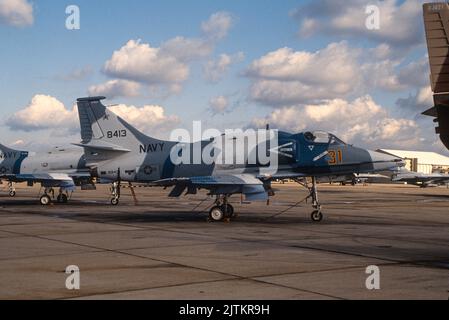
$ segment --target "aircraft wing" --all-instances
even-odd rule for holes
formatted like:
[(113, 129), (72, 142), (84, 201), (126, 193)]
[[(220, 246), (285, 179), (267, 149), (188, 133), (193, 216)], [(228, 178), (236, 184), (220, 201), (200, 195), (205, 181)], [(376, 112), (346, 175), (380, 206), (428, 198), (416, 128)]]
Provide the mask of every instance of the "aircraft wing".
[(268, 194), (263, 182), (255, 176), (247, 174), (230, 174), (228, 175), (202, 176), (183, 178), (175, 178), (165, 179), (154, 182), (154, 185), (166, 187), (174, 186), (173, 190), (170, 192), (169, 197), (180, 197), (186, 190), (186, 194), (196, 194), (198, 189), (205, 189), (209, 190), (211, 195), (243, 193), (248, 201), (264, 200), (268, 199)]
[(76, 186), (74, 181), (72, 177), (68, 174), (64, 173), (39, 173), (37, 174), (21, 174), (7, 175), (3, 176), (4, 178), (14, 182), (22, 182), (41, 183), (43, 187), (60, 187), (67, 190), (74, 190)]
[(278, 180), (287, 179), (292, 179), (308, 177), (312, 176), (310, 174), (296, 173), (279, 173), (281, 174), (265, 175), (261, 175), (257, 176), (257, 178), (263, 181), (270, 181), (280, 179)]

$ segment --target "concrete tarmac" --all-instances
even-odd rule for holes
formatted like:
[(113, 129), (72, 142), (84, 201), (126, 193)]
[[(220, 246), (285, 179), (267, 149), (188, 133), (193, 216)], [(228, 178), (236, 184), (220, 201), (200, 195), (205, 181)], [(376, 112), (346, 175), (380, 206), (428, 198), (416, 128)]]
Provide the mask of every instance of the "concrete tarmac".
[[(228, 223), (207, 223), (207, 209), (213, 202), (204, 192), (176, 199), (167, 198), (168, 190), (157, 188), (136, 188), (138, 204), (134, 204), (129, 190), (123, 190), (121, 204), (115, 207), (109, 205), (108, 186), (100, 186), (98, 191), (77, 191), (69, 204), (43, 207), (38, 204), (38, 189), (18, 186), (16, 198), (11, 198), (4, 192), (0, 192), (0, 299), (299, 299), (449, 299), (449, 189), (443, 187), (423, 189), (414, 186), (394, 185), (344, 186), (319, 184), (319, 194), (325, 218), (320, 224), (310, 221), (311, 204), (302, 204), (277, 216), (308, 194), (296, 184), (275, 184), (276, 194), (268, 207), (264, 202), (241, 204), (240, 196), (234, 196), (231, 201), (239, 215), (237, 219)], [(80, 268), (80, 290), (67, 290), (65, 268), (74, 264)], [(366, 268), (372, 265), (379, 267), (380, 290), (368, 290)]]

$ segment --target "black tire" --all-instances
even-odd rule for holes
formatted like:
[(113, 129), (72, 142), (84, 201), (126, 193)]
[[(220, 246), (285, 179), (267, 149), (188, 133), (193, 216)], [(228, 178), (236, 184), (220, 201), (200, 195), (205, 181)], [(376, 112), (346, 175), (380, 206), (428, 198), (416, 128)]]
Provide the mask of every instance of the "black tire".
[(16, 196), (16, 192), (14, 191), (10, 191), (9, 194), (10, 197), (15, 197)]
[(51, 204), (51, 198), (47, 195), (43, 195), (40, 199), (40, 203), (41, 205), (46, 206), (50, 204)]
[(119, 198), (115, 197), (116, 198), (112, 198), (111, 201), (111, 205), (116, 206), (118, 205), (120, 201), (119, 202)]
[(222, 204), (221, 209), (225, 215), (226, 218), (230, 218), (234, 217), (234, 207), (232, 205), (228, 204), (227, 205), (223, 205)]
[(217, 222), (223, 221), (225, 217), (224, 211), (223, 211), (221, 206), (215, 206), (211, 208), (209, 212), (209, 217), (210, 221)]
[(317, 210), (316, 210), (312, 212), (311, 217), (312, 221), (315, 222), (321, 222), (323, 219), (323, 215), (321, 211)]
[(63, 194), (59, 194), (61, 195), (58, 195), (57, 200), (58, 203), (66, 203), (68, 202), (68, 198), (67, 195)]

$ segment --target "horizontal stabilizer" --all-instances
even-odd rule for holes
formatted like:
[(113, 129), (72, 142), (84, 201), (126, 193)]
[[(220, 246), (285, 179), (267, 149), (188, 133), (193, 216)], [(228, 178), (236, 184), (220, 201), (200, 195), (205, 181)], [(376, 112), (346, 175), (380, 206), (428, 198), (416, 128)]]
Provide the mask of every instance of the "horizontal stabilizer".
[(81, 143), (77, 144), (72, 144), (74, 145), (88, 149), (95, 150), (107, 151), (120, 152), (126, 153), (131, 151), (131, 150), (103, 141), (96, 141), (93, 143), (89, 143), (85, 144)]
[(76, 186), (72, 177), (67, 174), (63, 173), (40, 173), (36, 174), (19, 174), (11, 176), (10, 179), (17, 182), (24, 182), (41, 183), (43, 187), (58, 187), (68, 191), (72, 191), (76, 189)]
[(423, 112), (422, 111), (422, 115), (433, 117), (438, 117), (437, 107), (433, 107), (429, 109)]

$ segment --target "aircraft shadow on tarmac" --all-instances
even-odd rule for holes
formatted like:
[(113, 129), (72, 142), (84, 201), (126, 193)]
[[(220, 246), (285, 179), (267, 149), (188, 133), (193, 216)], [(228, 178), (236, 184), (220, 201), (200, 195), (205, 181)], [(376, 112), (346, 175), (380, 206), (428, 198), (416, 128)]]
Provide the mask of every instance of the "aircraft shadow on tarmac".
[[(303, 212), (290, 212), (289, 216), (271, 217), (267, 214), (246, 212), (240, 215), (236, 220), (229, 223), (207, 223), (207, 212), (203, 211), (176, 210), (166, 211), (145, 211), (137, 213), (129, 212), (134, 205), (124, 205), (112, 208), (119, 211), (109, 212), (88, 211), (84, 212), (77, 210), (81, 205), (85, 208), (93, 208), (98, 207), (99, 203), (90, 203), (76, 202), (69, 205), (56, 205), (37, 211), (23, 211), (24, 214), (36, 215), (53, 218), (67, 219), (79, 222), (84, 222), (127, 225), (132, 226), (141, 223), (143, 227), (150, 225), (158, 227), (158, 224), (169, 224), (173, 227), (181, 224), (188, 229), (187, 223), (203, 224), (207, 226), (225, 228), (232, 226), (250, 227), (245, 231), (245, 239), (251, 242), (260, 242), (265, 244), (269, 241), (278, 241), (274, 239), (266, 240), (260, 238), (265, 233), (270, 233), (265, 230), (251, 228), (251, 227), (276, 226), (284, 227), (314, 225)], [(411, 240), (399, 238), (389, 235), (385, 237), (368, 237), (358, 234), (350, 235), (345, 232), (346, 244), (336, 243), (334, 238), (328, 239), (317, 239), (312, 236), (300, 237), (290, 243), (284, 243), (283, 246), (304, 250), (322, 251), (335, 254), (342, 254), (350, 256), (363, 256), (373, 258), (386, 259), (393, 263), (407, 264), (432, 267), (442, 269), (447, 269), (449, 265), (449, 248), (441, 245), (434, 248), (430, 246), (403, 246)], [(338, 220), (331, 214), (321, 223), (328, 226), (337, 225), (351, 225), (363, 228), (391, 226), (392, 222), (385, 221), (374, 218), (368, 220), (364, 217), (355, 215), (348, 216), (338, 215)], [(33, 200), (19, 201), (12, 200), (0, 202), (0, 207), (7, 208), (6, 203), (12, 208), (40, 208)], [(71, 207), (71, 211), (65, 212), (53, 209)], [(222, 250), (234, 250), (225, 245)], [(136, 208), (143, 209), (144, 204)], [(316, 244), (313, 240), (319, 240)]]
[(432, 198), (445, 199), (449, 201), (449, 189), (447, 194), (416, 194), (417, 198), (418, 197)]
[[(10, 212), (16, 209), (19, 214), (24, 208), (31, 209), (22, 213), (80, 220), (86, 220), (98, 222), (135, 223), (142, 222), (147, 223), (206, 222), (208, 218), (208, 207), (206, 203), (197, 209), (193, 200), (189, 205), (164, 203), (155, 208), (155, 203), (140, 204), (136, 206), (131, 202), (126, 201), (119, 206), (110, 206), (107, 202), (95, 200), (88, 201), (84, 200), (72, 200), (67, 204), (54, 203), (48, 207), (44, 207), (38, 204), (38, 199), (11, 198), (6, 195), (0, 195), (0, 211), (6, 208)], [(253, 211), (247, 210), (251, 206), (244, 206), (245, 212), (238, 215), (237, 219), (232, 219), (230, 223), (245, 223), (275, 225), (302, 224), (307, 225), (316, 223), (310, 221), (308, 208), (301, 205), (293, 207), (283, 214), (278, 213), (285, 210), (290, 203), (286, 203), (281, 207), (273, 207), (272, 212), (257, 212), (257, 208)], [(336, 225), (388, 225), (397, 223), (377, 217), (367, 217), (356, 212), (364, 209), (353, 210), (349, 205), (346, 213), (351, 211), (349, 215), (339, 215), (330, 212), (320, 224)], [(449, 200), (449, 194), (422, 194), (415, 194), (415, 196), (425, 198), (434, 199), (438, 201)], [(333, 205), (339, 205), (343, 203), (326, 202), (326, 207), (331, 210)], [(105, 210), (87, 210), (90, 208), (101, 208)], [(137, 212), (132, 212), (135, 207)]]
[[(203, 205), (207, 210), (202, 207), (194, 210), (195, 205), (191, 205), (191, 208), (181, 209), (178, 207), (167, 205), (161, 205), (163, 210), (145, 211), (145, 207), (151, 207), (151, 205), (141, 204), (137, 206), (131, 203), (123, 203), (119, 206), (110, 207), (111, 211), (107, 210), (99, 212), (87, 210), (81, 211), (76, 209), (103, 208), (108, 206), (107, 202), (95, 201), (81, 201), (73, 200), (67, 204), (53, 204), (47, 207), (43, 207), (37, 203), (37, 200), (27, 199), (28, 200), (16, 199), (5, 198), (0, 200), (0, 211), (3, 209), (9, 209), (9, 213), (16, 208), (19, 213), (26, 208), (31, 210), (21, 212), (27, 214), (36, 214), (45, 216), (87, 221), (118, 223), (134, 223), (143, 222), (147, 223), (194, 222), (208, 222), (208, 210), (207, 205)], [(280, 224), (313, 224), (309, 217), (309, 208), (298, 206), (279, 216), (275, 216), (280, 209), (278, 209), (271, 214), (254, 212), (246, 212), (239, 214), (237, 218), (230, 221), (230, 223)], [(137, 208), (140, 212), (129, 212), (133, 208)], [(58, 209), (68, 208), (71, 210), (58, 210)], [(326, 220), (320, 223), (332, 223)]]

